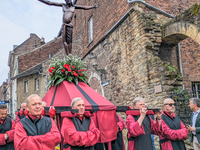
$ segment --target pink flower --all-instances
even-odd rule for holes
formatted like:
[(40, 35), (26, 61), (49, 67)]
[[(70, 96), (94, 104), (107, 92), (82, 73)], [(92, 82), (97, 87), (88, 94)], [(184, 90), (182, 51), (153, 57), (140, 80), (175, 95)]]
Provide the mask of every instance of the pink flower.
[(65, 69), (64, 69), (60, 72), (65, 72)]
[(79, 73), (80, 76), (83, 74)]
[(72, 66), (72, 68), (75, 68), (75, 66)]
[(84, 71), (85, 71), (85, 69), (81, 70)]

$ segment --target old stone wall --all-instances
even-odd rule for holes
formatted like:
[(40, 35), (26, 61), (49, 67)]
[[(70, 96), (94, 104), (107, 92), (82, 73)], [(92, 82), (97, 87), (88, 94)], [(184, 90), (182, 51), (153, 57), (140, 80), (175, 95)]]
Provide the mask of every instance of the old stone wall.
[[(46, 77), (38, 74), (39, 73), (36, 73), (34, 74), (20, 78), (17, 79), (17, 109), (19, 109), (21, 104), (24, 102), (26, 102), (26, 99), (32, 94), (37, 94), (41, 97), (43, 97), (46, 93), (46, 88), (45, 90), (46, 84)], [(39, 79), (39, 90), (36, 90), (35, 79)], [(28, 83), (28, 92), (25, 91), (25, 81), (29, 82)]]
[[(104, 96), (110, 101), (117, 106), (126, 106), (131, 105), (134, 98), (139, 96), (144, 98), (146, 103), (153, 108), (157, 107), (162, 106), (164, 98), (174, 89), (180, 87), (182, 83), (181, 79), (176, 79), (177, 72), (172, 73), (165, 65), (165, 61), (160, 58), (158, 54), (159, 48), (161, 44), (161, 30), (158, 21), (160, 17), (159, 15), (152, 15), (152, 12), (146, 13), (142, 13), (136, 9), (132, 9), (129, 15), (113, 32), (109, 34), (107, 38), (100, 43), (92, 52), (97, 56), (98, 69), (105, 69), (107, 74), (106, 75), (106, 80), (109, 80), (109, 84), (104, 86), (102, 84), (101, 73), (96, 71), (93, 67), (90, 60), (90, 55), (86, 56), (83, 61), (86, 61), (88, 66), (87, 71), (87, 75), (89, 78), (89, 83), (91, 87)], [(124, 113), (121, 113), (121, 115), (124, 120), (126, 117)], [(124, 132), (124, 138), (127, 142), (126, 135), (126, 129)], [(158, 138), (156, 138), (157, 148), (158, 146)], [(147, 25), (147, 19), (151, 26)]]

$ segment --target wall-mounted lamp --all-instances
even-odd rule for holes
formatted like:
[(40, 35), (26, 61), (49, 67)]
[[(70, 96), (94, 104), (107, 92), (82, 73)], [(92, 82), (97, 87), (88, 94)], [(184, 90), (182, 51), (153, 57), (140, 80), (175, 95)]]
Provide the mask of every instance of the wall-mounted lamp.
[(101, 81), (103, 86), (108, 85), (109, 84), (109, 80), (105, 80), (108, 78), (106, 78), (106, 74), (107, 74), (105, 69), (100, 69), (96, 68), (98, 67), (97, 61), (97, 57), (93, 52), (89, 53), (91, 54), (90, 58), (89, 58), (92, 65), (95, 69), (96, 71), (101, 73)]

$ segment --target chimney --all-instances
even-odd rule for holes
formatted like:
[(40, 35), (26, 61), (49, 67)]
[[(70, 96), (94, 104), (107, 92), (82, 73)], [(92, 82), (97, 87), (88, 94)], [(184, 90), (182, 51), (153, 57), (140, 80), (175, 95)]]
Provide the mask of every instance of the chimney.
[(42, 45), (45, 44), (45, 40), (42, 36), (41, 40), (40, 40)]
[(19, 45), (13, 45), (13, 51), (17, 46)]

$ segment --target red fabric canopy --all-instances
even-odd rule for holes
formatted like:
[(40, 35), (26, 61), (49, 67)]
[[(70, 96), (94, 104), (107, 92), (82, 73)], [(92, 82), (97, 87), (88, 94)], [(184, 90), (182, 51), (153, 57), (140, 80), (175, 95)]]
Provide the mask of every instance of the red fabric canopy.
[[(78, 97), (82, 97), (85, 102), (85, 105), (86, 109), (92, 109), (92, 106), (96, 108), (97, 107), (99, 107), (99, 110), (115, 110), (116, 108), (116, 106), (106, 99), (101, 95), (86, 84), (83, 82), (79, 82), (77, 86), (73, 83), (67, 82), (68, 81), (63, 81), (62, 83), (58, 85), (54, 100), (53, 105), (54, 106), (71, 106), (71, 102), (74, 98)], [(46, 102), (48, 107), (50, 106), (54, 94), (55, 88), (55, 86), (53, 86), (47, 93), (42, 100)]]
[[(93, 117), (95, 124), (100, 131), (101, 133), (99, 142), (102, 143), (111, 141), (117, 138), (117, 132), (118, 128), (117, 126), (116, 111), (115, 113), (116, 106), (109, 101), (101, 95), (86, 84), (83, 82), (79, 82), (77, 86), (73, 83), (70, 83), (66, 81), (63, 81), (62, 83), (57, 86), (57, 90), (55, 86), (54, 86), (49, 90), (43, 98), (43, 102), (44, 100), (46, 102), (48, 107), (53, 106), (71, 106), (71, 102), (74, 98), (79, 97), (83, 98), (85, 102), (85, 108), (88, 109), (95, 109), (99, 110)], [(52, 102), (52, 100), (54, 96), (54, 100)]]

